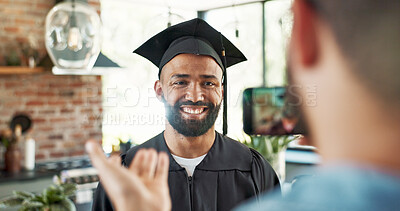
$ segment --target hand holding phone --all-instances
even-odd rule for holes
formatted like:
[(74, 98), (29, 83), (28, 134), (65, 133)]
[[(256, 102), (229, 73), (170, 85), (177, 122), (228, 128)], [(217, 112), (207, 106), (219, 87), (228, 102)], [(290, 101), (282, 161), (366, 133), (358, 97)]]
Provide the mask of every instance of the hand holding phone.
[(284, 87), (274, 87), (270, 88), (264, 87), (259, 88), (250, 88), (245, 90), (243, 94), (243, 113), (244, 131), (250, 135), (281, 135), (302, 134), (306, 134), (305, 125), (301, 116), (299, 96), (295, 94), (294, 90), (289, 91)]

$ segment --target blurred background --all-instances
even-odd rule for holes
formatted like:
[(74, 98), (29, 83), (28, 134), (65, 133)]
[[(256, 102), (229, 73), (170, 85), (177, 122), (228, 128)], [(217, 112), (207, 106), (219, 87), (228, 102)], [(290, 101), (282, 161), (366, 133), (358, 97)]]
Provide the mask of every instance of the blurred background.
[[(92, 190), (96, 187), (98, 179), (96, 173), (92, 168), (83, 147), (85, 141), (90, 138), (97, 139), (102, 145), (106, 153), (120, 153), (135, 145), (140, 144), (164, 130), (164, 106), (156, 99), (153, 89), (154, 83), (157, 79), (158, 68), (132, 51), (152, 36), (170, 26), (197, 17), (204, 19), (212, 26), (220, 31), (244, 53), (249, 60), (229, 68), (228, 74), (229, 81), (228, 94), (228, 136), (238, 140), (243, 140), (247, 138), (243, 131), (242, 110), (242, 91), (248, 87), (283, 86), (287, 84), (285, 59), (286, 49), (292, 25), (291, 0), (273, 0), (265, 1), (245, 0), (195, 1), (173, 0), (78, 0), (75, 2), (87, 5), (100, 17), (101, 26), (98, 38), (100, 46), (96, 48), (95, 29), (96, 25), (86, 25), (85, 32), (76, 33), (71, 30), (64, 38), (56, 31), (50, 33), (46, 25), (46, 15), (59, 4), (75, 1), (25, 0), (0, 0), (0, 129), (3, 135), (11, 131), (13, 139), (4, 139), (0, 147), (0, 198), (11, 195), (13, 190), (39, 191), (56, 181), (78, 184), (78, 192), (73, 196), (79, 210), (87, 210), (90, 205)], [(63, 46), (45, 43), (55, 39), (64, 39), (69, 51), (78, 51), (86, 48), (97, 49), (101, 52), (99, 58), (95, 52), (94, 68), (89, 71), (85, 70), (62, 68), (52, 62), (57, 55), (49, 55), (49, 49)], [(311, 166), (320, 160), (309, 148), (302, 148), (286, 154), (286, 162), (293, 164), (286, 167), (287, 178), (293, 178), (296, 165)], [(6, 155), (11, 146), (4, 143), (14, 143), (18, 146), (20, 167), (14, 172), (7, 168)], [(68, 28), (78, 27), (80, 7), (76, 7), (76, 15), (69, 15)], [(216, 123), (218, 132), (222, 131), (222, 111)], [(48, 22), (58, 18), (61, 25), (63, 15), (47, 17)], [(26, 119), (12, 123), (13, 118), (20, 115)], [(19, 135), (15, 125), (23, 125), (23, 129)], [(53, 179), (53, 175), (59, 175), (61, 179)], [(93, 22), (94, 18), (93, 13), (88, 20)], [(91, 59), (83, 58), (91, 63)], [(77, 20), (72, 22), (73, 17)]]

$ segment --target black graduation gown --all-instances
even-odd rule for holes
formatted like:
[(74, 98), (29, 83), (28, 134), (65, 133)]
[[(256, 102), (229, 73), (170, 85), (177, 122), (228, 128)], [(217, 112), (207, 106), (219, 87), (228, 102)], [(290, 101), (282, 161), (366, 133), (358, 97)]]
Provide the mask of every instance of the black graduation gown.
[[(172, 210), (181, 211), (194, 211), (205, 210), (209, 211), (220, 210), (218, 211), (230, 210), (241, 202), (260, 193), (274, 188), (279, 186), (279, 181), (274, 171), (267, 161), (257, 152), (234, 140), (220, 134), (216, 131), (216, 137), (213, 145), (201, 163), (196, 167), (192, 177), (188, 177), (186, 170), (177, 163), (171, 155), (164, 139), (164, 132), (158, 135), (144, 143), (129, 150), (126, 154), (122, 155), (122, 161), (124, 165), (129, 166), (137, 150), (141, 148), (153, 148), (159, 151), (164, 151), (168, 153), (170, 161), (168, 180), (169, 187), (172, 203)], [(95, 194), (93, 206), (94, 211), (114, 210), (100, 183)]]

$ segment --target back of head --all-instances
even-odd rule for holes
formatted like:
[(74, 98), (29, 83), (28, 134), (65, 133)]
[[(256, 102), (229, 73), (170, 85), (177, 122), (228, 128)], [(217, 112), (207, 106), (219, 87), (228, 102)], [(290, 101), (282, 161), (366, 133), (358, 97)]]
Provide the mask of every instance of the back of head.
[(307, 0), (316, 11), (319, 16), (329, 25), (342, 52), (354, 73), (367, 88), (387, 104), (396, 106), (400, 105), (400, 0), (395, 0)]

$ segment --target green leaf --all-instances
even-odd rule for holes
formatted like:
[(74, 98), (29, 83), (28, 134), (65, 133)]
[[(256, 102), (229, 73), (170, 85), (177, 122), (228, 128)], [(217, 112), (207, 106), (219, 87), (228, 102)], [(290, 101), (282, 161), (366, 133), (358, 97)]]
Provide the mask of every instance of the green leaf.
[(65, 207), (63, 205), (59, 204), (52, 204), (48, 207), (50, 207), (50, 211), (67, 211)]
[(74, 204), (70, 199), (67, 198), (56, 204), (51, 204), (50, 207), (50, 211), (76, 211), (76, 208)]
[(69, 196), (74, 195), (77, 188), (76, 189), (76, 184), (72, 183), (66, 183), (68, 184), (63, 184), (60, 186), (64, 189), (63, 190), (65, 196)]
[(41, 208), (45, 205), (41, 202), (26, 200), (22, 203), (22, 206), (30, 209)]
[(6, 198), (5, 198), (1, 200), (0, 201), (0, 207), (4, 208), (6, 207), (10, 207), (14, 206), (21, 205), (24, 200), (24, 199), (18, 196), (11, 196)]
[(69, 211), (76, 211), (76, 207), (74, 203), (69, 199), (67, 198), (63, 200), (62, 199), (61, 204)]
[(25, 199), (30, 198), (32, 198), (36, 195), (30, 192), (24, 191), (13, 191), (13, 194), (16, 196), (18, 196)]

